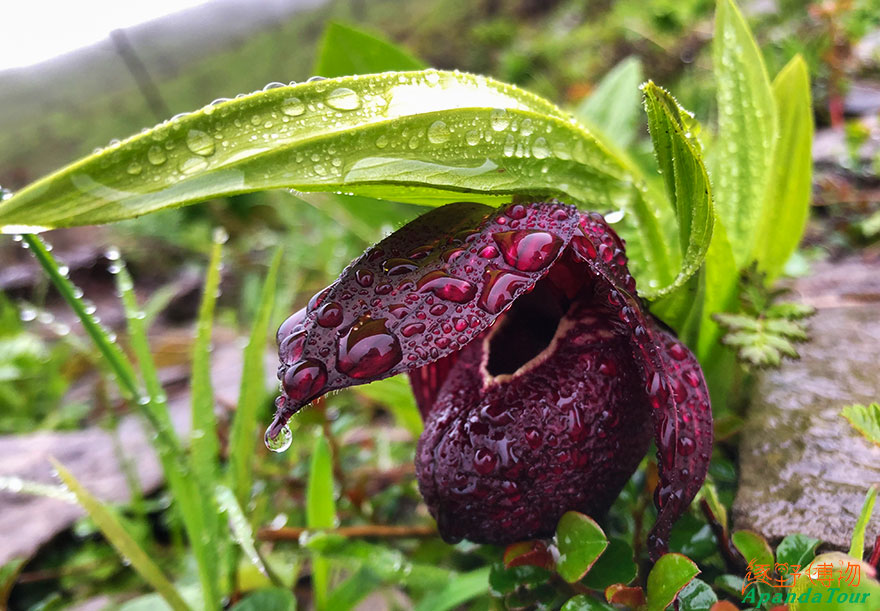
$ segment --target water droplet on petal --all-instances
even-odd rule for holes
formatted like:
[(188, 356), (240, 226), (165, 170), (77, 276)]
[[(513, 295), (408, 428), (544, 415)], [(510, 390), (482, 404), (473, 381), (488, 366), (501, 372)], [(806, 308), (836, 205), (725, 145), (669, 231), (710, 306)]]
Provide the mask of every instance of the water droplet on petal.
[(389, 275), (401, 275), (418, 269), (418, 265), (410, 259), (400, 258), (392, 258), (387, 260), (383, 264), (383, 270)]
[(477, 287), (470, 281), (453, 277), (439, 270), (429, 273), (422, 277), (417, 284), (417, 288), (421, 291), (431, 291), (439, 298), (458, 303), (465, 303), (471, 300), (476, 294)]
[(477, 304), (483, 309), (491, 314), (496, 314), (502, 311), (514, 298), (516, 291), (527, 284), (528, 278), (520, 274), (495, 269), (486, 271), (489, 280), (485, 283)]
[(362, 287), (366, 288), (372, 285), (374, 278), (373, 272), (364, 268), (360, 268), (355, 271), (355, 278), (357, 283)]
[(506, 262), (520, 271), (537, 271), (547, 266), (555, 259), (563, 244), (563, 240), (557, 236), (544, 231), (536, 230), (520, 230), (516, 231), (500, 232), (493, 234), (493, 238), (500, 248)]
[(385, 319), (373, 319), (363, 316), (338, 341), (337, 369), (355, 379), (377, 378), (392, 369), (402, 358), (402, 351), (398, 339), (388, 331)]
[(294, 327), (301, 325), (306, 316), (306, 308), (303, 308), (298, 311), (286, 319), (280, 326), (276, 335), (276, 341), (279, 343), (293, 331)]
[(284, 374), (282, 382), (282, 387), (287, 398), (294, 402), (303, 403), (319, 395), (327, 380), (326, 368), (322, 362), (314, 359), (304, 359), (290, 366)]
[(327, 302), (322, 305), (318, 311), (316, 319), (317, 323), (323, 327), (328, 328), (334, 328), (342, 323), (344, 315), (342, 306), (335, 302)]
[(485, 448), (479, 448), (475, 451), (474, 458), (474, 467), (477, 472), (483, 475), (488, 475), (495, 469), (497, 462), (497, 458), (496, 454)]

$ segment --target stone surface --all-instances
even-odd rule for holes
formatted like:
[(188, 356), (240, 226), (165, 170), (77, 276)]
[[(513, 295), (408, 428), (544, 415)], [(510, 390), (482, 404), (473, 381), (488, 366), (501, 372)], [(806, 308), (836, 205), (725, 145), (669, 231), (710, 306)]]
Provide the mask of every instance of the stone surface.
[[(15, 477), (48, 484), (56, 484), (48, 458), (52, 456), (64, 465), (94, 494), (102, 500), (121, 502), (129, 498), (128, 488), (121, 469), (118, 451), (111, 432), (95, 427), (83, 430), (66, 432), (44, 432), (22, 435), (0, 436), (0, 477)], [(15, 557), (30, 557), (41, 546), (70, 525), (84, 513), (77, 505), (52, 498), (0, 491), (0, 566)], [(143, 492), (150, 493), (163, 483), (163, 475), (140, 418), (132, 414), (122, 419), (118, 428), (119, 445), (136, 468)], [(234, 405), (237, 401), (241, 370), (243, 340), (226, 333), (217, 338), (212, 356), (212, 373), (216, 405)], [(190, 397), (188, 391), (170, 397), (169, 407), (174, 426), (180, 435), (186, 435), (190, 429)], [(266, 362), (267, 384), (278, 384), (274, 377), (278, 359), (267, 347)]]
[[(795, 289), (802, 299), (819, 309), (810, 322), (811, 342), (801, 347), (801, 360), (785, 362), (782, 368), (760, 376), (741, 437), (740, 454), (740, 484), (733, 510), (734, 528), (754, 530), (774, 540), (796, 531), (817, 538), (836, 548), (847, 550), (855, 523), (869, 485), (880, 484), (880, 448), (859, 435), (839, 413), (843, 405), (880, 401), (880, 265), (851, 259), (841, 263), (817, 265), (814, 274), (795, 283)], [(866, 547), (870, 547), (880, 531), (880, 514), (877, 510), (869, 526)]]

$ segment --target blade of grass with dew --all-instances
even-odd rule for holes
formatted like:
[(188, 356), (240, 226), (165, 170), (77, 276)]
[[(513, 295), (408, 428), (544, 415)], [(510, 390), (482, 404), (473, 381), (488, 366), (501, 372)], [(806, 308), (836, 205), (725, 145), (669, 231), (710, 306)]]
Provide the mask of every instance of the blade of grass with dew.
[[(336, 508), (333, 493), (333, 471), (330, 444), (322, 433), (315, 441), (310, 464), (306, 496), (306, 515), (307, 527), (311, 529), (330, 529), (336, 525)], [(330, 567), (327, 560), (316, 553), (312, 558), (312, 581), (316, 610), (321, 611), (328, 608), (327, 604), (330, 576)]]
[(192, 430), (190, 436), (190, 450), (192, 466), (201, 480), (207, 484), (215, 484), (218, 479), (219, 442), (217, 435), (217, 421), (214, 411), (214, 397), (211, 378), (211, 346), (212, 328), (215, 306), (219, 290), (222, 246), (227, 238), (224, 230), (217, 230), (214, 235), (214, 239), (205, 279), (203, 295), (196, 324), (197, 329), (192, 354), (192, 380), (191, 384), (192, 400)]
[(848, 555), (859, 560), (863, 560), (864, 550), (864, 544), (866, 529), (873, 513), (874, 507), (878, 492), (878, 486), (873, 484), (868, 491), (859, 517), (855, 526)]
[(248, 504), (253, 479), (251, 461), (254, 451), (255, 431), (258, 427), (259, 411), (261, 403), (266, 397), (264, 359), (266, 349), (277, 278), (283, 251), (278, 247), (273, 256), (262, 289), (256, 316), (252, 326), (248, 344), (244, 351), (242, 375), (238, 403), (230, 430), (228, 470), (230, 485), (240, 505), (244, 507)]
[(149, 556), (128, 533), (114, 514), (82, 486), (71, 473), (55, 460), (51, 459), (60, 479), (70, 490), (107, 539), (124, 559), (130, 562), (133, 569), (151, 586), (157, 591), (174, 611), (187, 611), (191, 608), (185, 603), (176, 589)]
[(82, 299), (82, 291), (69, 280), (66, 273), (62, 273), (62, 267), (50, 253), (50, 247), (38, 236), (25, 233), (22, 237), (23, 242), (33, 255), (56, 289), (68, 305), (78, 317), (85, 330), (115, 376), (121, 391), (126, 398), (136, 401), (140, 400), (142, 396), (136, 373), (131, 363), (120, 349), (110, 334), (96, 319)]
[(143, 410), (152, 412), (157, 428), (156, 447), (169, 488), (176, 505), (179, 509), (196, 561), (206, 609), (219, 609), (220, 599), (218, 548), (218, 521), (209, 484), (201, 480), (190, 462), (184, 454), (169, 415), (166, 395), (160, 382), (147, 337), (143, 313), (139, 309), (134, 292), (132, 279), (123, 261), (117, 258), (111, 271), (117, 275), (117, 286), (125, 311), (131, 345), (140, 366), (149, 399)]
[(270, 578), (275, 585), (283, 586), (281, 580), (271, 571), (271, 567), (263, 559), (256, 548), (253, 530), (231, 489), (219, 484), (215, 489), (215, 496), (219, 509), (227, 514), (231, 531), (234, 539), (253, 565), (264, 575)]
[(68, 489), (61, 486), (51, 485), (24, 479), (14, 476), (0, 476), (0, 491), (10, 492), (16, 494), (28, 494), (28, 495), (45, 497), (72, 503), (76, 503), (77, 499)]

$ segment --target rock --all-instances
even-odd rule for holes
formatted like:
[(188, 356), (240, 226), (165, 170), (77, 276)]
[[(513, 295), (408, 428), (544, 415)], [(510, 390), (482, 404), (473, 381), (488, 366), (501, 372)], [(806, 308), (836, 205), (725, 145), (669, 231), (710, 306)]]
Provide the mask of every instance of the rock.
[[(0, 477), (13, 477), (49, 484), (57, 484), (48, 459), (51, 455), (68, 468), (86, 488), (102, 500), (116, 502), (128, 501), (129, 494), (112, 433), (101, 428), (93, 427), (84, 430), (65, 432), (41, 432), (23, 435), (0, 436)], [(16, 557), (27, 558), (57, 534), (72, 525), (83, 513), (78, 505), (52, 498), (0, 491), (0, 566)], [(140, 416), (132, 415), (121, 419), (118, 429), (119, 445), (136, 469), (142, 490), (148, 495), (163, 483), (163, 475)], [(241, 372), (243, 340), (228, 333), (215, 333), (215, 348), (212, 354), (212, 374), (216, 405), (236, 405)], [(183, 437), (190, 429), (190, 397), (188, 391), (171, 397), (168, 408), (175, 428)], [(277, 358), (267, 350), (266, 363), (267, 384), (277, 384), (275, 377)]]
[[(765, 373), (759, 377), (740, 441), (740, 483), (733, 509), (734, 528), (754, 530), (773, 541), (793, 532), (814, 537), (837, 549), (846, 550), (866, 493), (871, 484), (880, 484), (880, 448), (858, 434), (840, 414), (842, 406), (880, 400), (880, 304), (880, 276), (876, 266), (851, 259), (842, 263), (817, 265), (813, 276), (796, 281), (794, 289), (819, 310), (810, 321), (811, 342), (801, 347), (801, 360), (785, 362), (781, 369)], [(866, 546), (870, 547), (880, 531), (880, 518), (875, 517), (869, 524)]]

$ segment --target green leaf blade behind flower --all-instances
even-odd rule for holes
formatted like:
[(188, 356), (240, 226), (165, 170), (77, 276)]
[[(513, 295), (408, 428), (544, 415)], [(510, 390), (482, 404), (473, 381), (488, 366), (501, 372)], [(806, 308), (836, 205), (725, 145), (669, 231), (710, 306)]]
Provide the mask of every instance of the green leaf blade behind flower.
[(796, 249), (806, 226), (811, 200), (813, 117), (809, 76), (806, 63), (800, 55), (796, 55), (780, 72), (773, 81), (772, 88), (778, 121), (779, 134), (774, 153), (755, 246), (754, 257), (761, 271), (766, 272), (768, 285), (782, 272), (784, 265)]
[(776, 112), (773, 94), (761, 52), (745, 20), (733, 0), (718, 0), (713, 48), (713, 61), (717, 92), (719, 133), (716, 142), (714, 182), (716, 204), (728, 235), (738, 267), (744, 267), (752, 253), (763, 208), (773, 155), (776, 132)]
[(326, 27), (313, 73), (329, 78), (357, 74), (363, 74), (393, 71), (419, 70), (425, 68), (425, 64), (408, 53), (403, 49), (379, 37), (341, 23), (331, 22)]
[(575, 116), (589, 126), (597, 125), (613, 145), (625, 149), (632, 145), (636, 139), (639, 119), (639, 107), (640, 101), (639, 86), (644, 80), (642, 63), (637, 57), (631, 56), (622, 60), (609, 72), (602, 79), (591, 94), (581, 102), (575, 111)]

